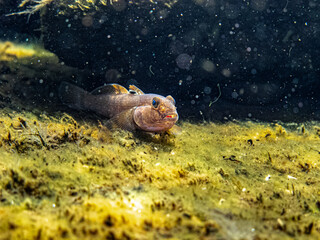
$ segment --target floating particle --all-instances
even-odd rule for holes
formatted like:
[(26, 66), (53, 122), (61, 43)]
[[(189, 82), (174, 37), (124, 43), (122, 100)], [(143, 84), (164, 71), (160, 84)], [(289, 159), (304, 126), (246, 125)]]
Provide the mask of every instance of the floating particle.
[(257, 92), (258, 94), (258, 86), (254, 84), (253, 83), (250, 87), (251, 92), (256, 94)]
[(228, 69), (223, 69), (221, 73), (222, 73), (222, 75), (226, 77), (230, 77), (231, 75), (231, 71)]
[(257, 74), (257, 70), (253, 68), (251, 71), (252, 76), (253, 75)]
[(192, 57), (189, 55), (185, 53), (183, 53), (179, 55), (176, 59), (177, 66), (181, 69), (189, 70), (192, 63)]
[(204, 88), (204, 93), (206, 94), (210, 94), (211, 92), (211, 88), (207, 86)]
[(239, 94), (238, 93), (234, 91), (233, 93), (232, 91), (231, 97), (235, 99), (238, 98)]
[(215, 67), (212, 61), (208, 60), (204, 60), (201, 65), (202, 69), (208, 72), (213, 72), (215, 69)]
[(82, 25), (86, 27), (91, 27), (93, 24), (93, 17), (88, 15), (86, 17), (85, 15), (82, 19)]

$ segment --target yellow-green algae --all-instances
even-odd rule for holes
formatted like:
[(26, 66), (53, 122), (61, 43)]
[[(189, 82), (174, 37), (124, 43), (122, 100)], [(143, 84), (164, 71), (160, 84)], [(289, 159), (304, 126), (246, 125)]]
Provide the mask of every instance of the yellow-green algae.
[(52, 5), (54, 9), (56, 9), (58, 14), (63, 15), (71, 12), (69, 11), (83, 12), (84, 14), (99, 11), (106, 11), (109, 7), (117, 11), (122, 11), (131, 5), (136, 6), (134, 5), (145, 7), (147, 8), (153, 5), (156, 6), (162, 5), (168, 8), (172, 8), (179, 0), (160, 0), (156, 1), (152, 0), (134, 0), (136, 1), (128, 0), (130, 1), (124, 0), (23, 0), (19, 5), (20, 8), (27, 8), (19, 12), (9, 14), (9, 15), (24, 14), (32, 14), (39, 11), (44, 10), (49, 6)]
[(2, 109), (0, 117), (1, 128), (0, 169), (0, 239), (101, 239), (267, 239), (320, 238), (319, 203), (319, 131), (316, 123), (283, 125), (246, 122), (231, 122), (223, 124), (206, 123), (202, 124), (181, 123), (182, 133), (175, 137), (167, 135), (145, 136), (122, 131), (109, 131), (100, 124), (77, 121), (70, 116), (62, 113), (54, 117), (28, 112), (15, 112), (10, 109)]

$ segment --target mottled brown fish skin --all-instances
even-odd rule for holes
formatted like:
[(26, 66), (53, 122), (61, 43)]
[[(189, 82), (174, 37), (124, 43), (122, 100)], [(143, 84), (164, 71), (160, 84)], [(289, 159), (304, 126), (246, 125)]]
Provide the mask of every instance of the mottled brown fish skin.
[(73, 108), (85, 110), (90, 110), (108, 118), (114, 123), (120, 127), (132, 131), (138, 129), (143, 131), (152, 132), (163, 132), (173, 127), (178, 119), (178, 115), (176, 109), (174, 99), (170, 96), (165, 97), (155, 94), (140, 94), (142, 95), (128, 93), (112, 94), (106, 94), (94, 95), (74, 85), (66, 83), (62, 83), (60, 87), (60, 98), (64, 103)]

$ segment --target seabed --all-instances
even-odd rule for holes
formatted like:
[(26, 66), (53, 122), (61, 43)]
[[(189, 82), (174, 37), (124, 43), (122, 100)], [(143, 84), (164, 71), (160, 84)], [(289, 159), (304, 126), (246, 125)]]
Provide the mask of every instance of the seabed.
[[(110, 131), (97, 121), (87, 121), (63, 112), (45, 113), (35, 108), (18, 111), (13, 99), (9, 105), (0, 108), (0, 239), (275, 239), (297, 239), (301, 238), (320, 239), (320, 193), (319, 189), (320, 129), (318, 122), (294, 123), (268, 123), (249, 121), (234, 121), (226, 123), (191, 123), (183, 120), (178, 123), (182, 130), (178, 135), (166, 134), (151, 136), (118, 130)], [(12, 57), (12, 59), (2, 59), (0, 63), (9, 67), (11, 75), (0, 75), (4, 86), (10, 87), (10, 79), (16, 79), (16, 85), (22, 81), (17, 73), (27, 68), (15, 53), (6, 54), (9, 42), (2, 52), (2, 57)], [(41, 67), (45, 68), (45, 60), (41, 60)], [(45, 59), (51, 58), (43, 52)], [(7, 92), (0, 92), (4, 97)]]

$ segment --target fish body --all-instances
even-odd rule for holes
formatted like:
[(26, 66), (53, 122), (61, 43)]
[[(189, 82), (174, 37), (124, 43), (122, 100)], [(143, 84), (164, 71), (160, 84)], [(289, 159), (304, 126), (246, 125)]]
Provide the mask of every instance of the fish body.
[(72, 108), (82, 110), (89, 110), (97, 113), (109, 119), (114, 124), (121, 128), (131, 131), (138, 130), (149, 132), (164, 132), (172, 128), (178, 119), (178, 114), (176, 110), (174, 99), (170, 96), (165, 97), (157, 94), (144, 94), (140, 89), (133, 85), (130, 85), (129, 90), (118, 84), (109, 84), (98, 88), (90, 92), (88, 92), (74, 85), (62, 81), (59, 91), (60, 98), (62, 102)]

